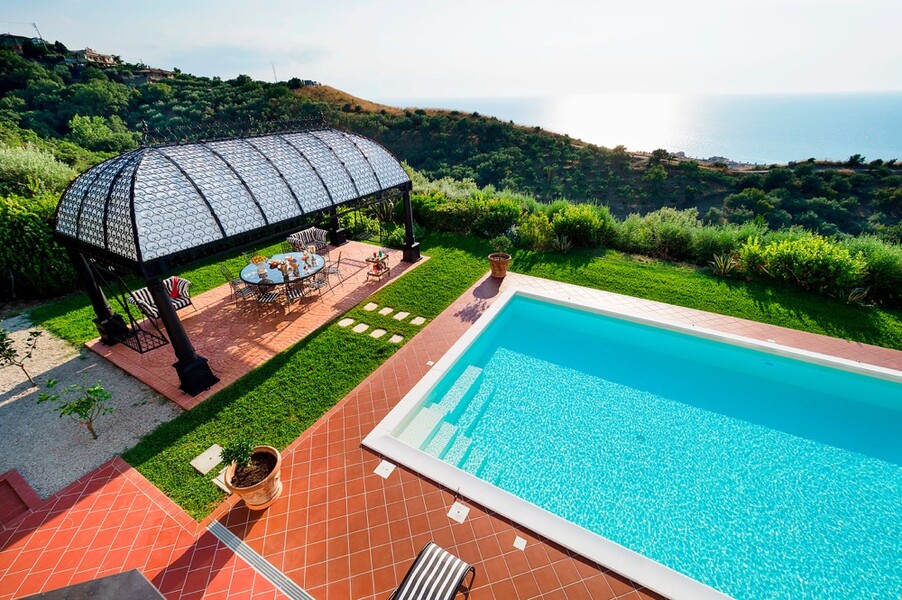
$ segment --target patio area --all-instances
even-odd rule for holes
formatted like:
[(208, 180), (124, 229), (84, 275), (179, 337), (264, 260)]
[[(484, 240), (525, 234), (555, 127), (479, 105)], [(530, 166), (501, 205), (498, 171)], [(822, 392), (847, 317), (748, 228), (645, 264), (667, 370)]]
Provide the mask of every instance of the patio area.
[(339, 248), (329, 247), (329, 256), (336, 262), (340, 253), (342, 280), (333, 277), (333, 287), (311, 295), (291, 305), (258, 306), (251, 300), (237, 303), (232, 297), (227, 283), (192, 298), (196, 311), (189, 308), (180, 311), (181, 322), (198, 352), (206, 358), (212, 371), (221, 381), (193, 397), (179, 389), (179, 380), (171, 366), (177, 360), (171, 344), (141, 355), (122, 344), (107, 346), (98, 339), (88, 343), (87, 347), (168, 398), (185, 410), (189, 410), (339, 315), (343, 314), (379, 289), (387, 285), (424, 261), (411, 264), (400, 260), (401, 251), (382, 249), (388, 256), (391, 271), (378, 279), (366, 274), (371, 265), (364, 261), (378, 248), (359, 242), (348, 242)]
[[(118, 458), (9, 523), (0, 533), (0, 598), (17, 598), (137, 567), (169, 598), (383, 598), (396, 587), (423, 544), (432, 540), (478, 568), (471, 598), (541, 598), (646, 599), (660, 596), (531, 532), (527, 527), (490, 512), (415, 472), (399, 467), (385, 479), (373, 472), (383, 458), (361, 446), (361, 441), (506, 288), (513, 286), (542, 291), (552, 289), (575, 300), (590, 301), (636, 316), (654, 317), (896, 369), (902, 368), (901, 352), (510, 273), (502, 283), (483, 277), (282, 452), (284, 493), (266, 512), (253, 513), (235, 498), (229, 498), (199, 525)], [(456, 499), (471, 508), (462, 524), (451, 520), (447, 513)], [(201, 314), (186, 317), (186, 328), (196, 319)], [(526, 543), (521, 549), (513, 546), (518, 537)]]

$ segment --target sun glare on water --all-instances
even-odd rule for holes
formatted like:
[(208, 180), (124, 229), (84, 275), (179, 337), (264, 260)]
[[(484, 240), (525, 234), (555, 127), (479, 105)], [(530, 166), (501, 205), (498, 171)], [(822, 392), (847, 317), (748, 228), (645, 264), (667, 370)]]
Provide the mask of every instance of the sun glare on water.
[[(581, 140), (609, 147), (613, 147), (629, 139), (629, 150), (650, 150), (662, 147), (674, 150), (671, 146), (683, 116), (684, 104), (679, 96), (670, 94), (586, 94), (566, 96), (550, 99), (546, 106), (546, 114), (543, 121), (551, 131), (566, 132), (579, 131)], [(590, 121), (587, 115), (594, 115)]]

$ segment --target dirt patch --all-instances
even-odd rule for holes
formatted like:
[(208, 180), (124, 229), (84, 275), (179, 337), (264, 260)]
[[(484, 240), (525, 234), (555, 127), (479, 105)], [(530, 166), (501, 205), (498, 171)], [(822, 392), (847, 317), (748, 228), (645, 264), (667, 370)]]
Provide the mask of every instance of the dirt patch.
[(244, 488), (249, 487), (261, 482), (272, 472), (276, 465), (277, 461), (276, 457), (267, 452), (256, 452), (252, 455), (250, 464), (244, 467), (237, 469), (231, 480), (232, 487), (239, 487)]
[[(18, 367), (0, 368), (0, 474), (15, 467), (41, 497), (49, 496), (108, 460), (134, 446), (145, 434), (182, 412), (177, 406), (107, 361), (84, 349), (79, 349), (43, 330), (35, 352), (25, 367), (41, 387), (32, 387)], [(102, 416), (94, 423), (100, 438), (94, 441), (86, 428), (66, 417), (59, 417), (51, 403), (37, 404), (37, 400), (48, 379), (59, 380), (57, 391), (72, 384), (93, 385), (99, 381), (113, 395), (110, 405), (116, 410), (112, 414)], [(23, 316), (0, 321), (0, 326), (9, 331), (20, 349), (31, 330), (37, 329)]]

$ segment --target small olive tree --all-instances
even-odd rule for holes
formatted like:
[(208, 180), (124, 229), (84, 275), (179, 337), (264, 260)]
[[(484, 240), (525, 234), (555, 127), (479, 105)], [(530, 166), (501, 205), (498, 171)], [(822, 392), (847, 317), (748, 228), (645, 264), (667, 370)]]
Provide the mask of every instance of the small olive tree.
[(43, 332), (35, 330), (30, 332), (25, 344), (25, 348), (21, 353), (18, 349), (14, 347), (14, 343), (6, 329), (0, 328), (0, 366), (4, 367), (9, 366), (16, 366), (20, 368), (33, 386), (37, 387), (37, 384), (27, 370), (24, 363), (31, 358), (36, 346), (38, 340)]
[[(55, 409), (61, 417), (68, 416), (73, 420), (86, 427), (94, 439), (99, 439), (94, 427), (94, 421), (103, 414), (111, 414), (115, 409), (107, 405), (113, 395), (102, 386), (102, 382), (98, 381), (95, 385), (88, 387), (78, 384), (73, 384), (61, 390), (60, 394), (46, 393), (40, 393), (37, 403), (51, 402), (55, 404)], [(47, 388), (52, 390), (59, 382), (50, 378), (47, 383)]]

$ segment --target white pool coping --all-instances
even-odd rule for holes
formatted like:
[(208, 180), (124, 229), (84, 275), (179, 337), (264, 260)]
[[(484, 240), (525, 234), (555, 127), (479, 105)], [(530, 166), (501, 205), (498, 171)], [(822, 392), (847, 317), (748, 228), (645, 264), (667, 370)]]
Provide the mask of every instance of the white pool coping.
[(542, 300), (627, 320), (787, 357), (902, 383), (902, 372), (886, 368), (676, 322), (633, 315), (611, 309), (603, 300), (574, 302), (561, 293), (540, 292), (526, 287), (512, 287), (503, 293), (364, 439), (363, 445), (456, 492), (460, 495), (624, 576), (645, 587), (675, 600), (727, 599), (728, 595), (562, 518), (401, 441), (391, 435), (410, 415), (446, 373), (515, 295)]

